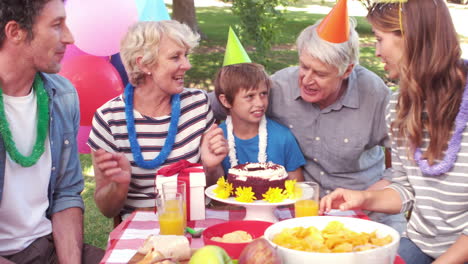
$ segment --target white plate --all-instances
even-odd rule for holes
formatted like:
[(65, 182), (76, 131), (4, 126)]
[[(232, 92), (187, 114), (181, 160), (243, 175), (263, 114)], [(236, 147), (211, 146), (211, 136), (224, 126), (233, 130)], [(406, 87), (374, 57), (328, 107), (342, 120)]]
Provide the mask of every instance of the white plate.
[(210, 198), (227, 204), (238, 205), (246, 208), (246, 215), (244, 220), (257, 220), (273, 222), (277, 222), (278, 220), (274, 214), (274, 210), (275, 210), (277, 206), (288, 205), (292, 204), (296, 201), (291, 199), (286, 199), (281, 202), (275, 203), (271, 203), (261, 200), (256, 200), (251, 203), (240, 202), (235, 200), (233, 196), (226, 199), (222, 199), (215, 196), (217, 195), (212, 191), (217, 187), (217, 185), (213, 185), (205, 189), (205, 194)]
[(213, 191), (217, 186), (218, 185), (213, 185), (207, 188), (206, 187), (205, 193), (209, 198), (225, 203), (229, 204), (245, 206), (245, 205), (254, 206), (272, 206), (274, 207), (284, 205), (288, 205), (292, 204), (296, 201), (291, 199), (286, 199), (281, 202), (275, 203), (270, 203), (266, 201), (262, 200), (256, 200), (252, 203), (248, 203), (236, 201), (234, 197), (230, 197), (226, 199), (221, 199), (223, 198), (216, 197), (216, 195)]

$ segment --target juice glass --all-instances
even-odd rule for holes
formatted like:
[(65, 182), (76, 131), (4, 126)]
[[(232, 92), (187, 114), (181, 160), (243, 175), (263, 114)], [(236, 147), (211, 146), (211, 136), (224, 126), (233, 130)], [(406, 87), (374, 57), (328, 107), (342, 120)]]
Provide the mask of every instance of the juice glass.
[(183, 181), (170, 181), (172, 182), (167, 182), (162, 184), (162, 195), (169, 198), (172, 197), (177, 193), (182, 195), (183, 216), (184, 218), (184, 226), (187, 226), (187, 211), (186, 200), (187, 202), (186, 183)]
[(183, 235), (185, 229), (183, 213), (182, 198), (181, 194), (177, 193), (177, 194), (170, 196), (166, 198), (160, 194), (157, 198), (157, 206), (158, 218), (160, 226), (160, 235)]
[(314, 216), (318, 216), (319, 202), (319, 185), (314, 182), (297, 182), (295, 188), (300, 188), (302, 193), (300, 198), (296, 201), (294, 206), (295, 210), (295, 217)]

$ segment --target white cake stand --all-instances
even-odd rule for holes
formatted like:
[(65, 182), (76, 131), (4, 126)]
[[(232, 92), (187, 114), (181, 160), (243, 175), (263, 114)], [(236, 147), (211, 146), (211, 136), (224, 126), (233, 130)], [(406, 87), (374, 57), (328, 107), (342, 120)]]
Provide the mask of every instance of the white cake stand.
[(222, 202), (227, 204), (238, 205), (246, 208), (246, 214), (243, 220), (258, 220), (272, 222), (274, 223), (279, 221), (274, 214), (274, 212), (277, 206), (288, 205), (293, 204), (296, 200), (286, 199), (282, 202), (276, 203), (269, 203), (265, 201), (261, 200), (250, 203), (239, 202), (234, 199), (234, 197), (230, 197), (227, 199), (223, 199), (216, 197), (216, 194), (212, 192), (218, 185), (212, 185), (205, 190), (205, 195), (214, 200)]

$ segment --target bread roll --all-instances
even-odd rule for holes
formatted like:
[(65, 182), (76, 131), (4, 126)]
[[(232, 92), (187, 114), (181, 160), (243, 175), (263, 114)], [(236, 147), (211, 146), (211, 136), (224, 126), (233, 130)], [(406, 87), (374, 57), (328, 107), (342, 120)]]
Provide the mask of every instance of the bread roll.
[(177, 261), (185, 260), (190, 259), (191, 255), (191, 251), (188, 239), (184, 236), (168, 235), (150, 235), (145, 241), (144, 245), (138, 249), (138, 252), (145, 255), (151, 254), (152, 252), (156, 251), (161, 253), (163, 257), (160, 259), (168, 258)]

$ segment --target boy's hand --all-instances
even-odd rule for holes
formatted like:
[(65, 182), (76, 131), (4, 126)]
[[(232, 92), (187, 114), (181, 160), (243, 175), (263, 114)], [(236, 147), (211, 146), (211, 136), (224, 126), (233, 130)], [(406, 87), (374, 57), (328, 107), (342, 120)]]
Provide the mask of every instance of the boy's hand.
[(227, 141), (224, 137), (223, 130), (214, 124), (207, 133), (205, 133), (202, 139), (201, 150), (201, 158), (203, 163), (206, 168), (211, 168), (220, 165), (221, 163), (228, 153), (228, 145)]

